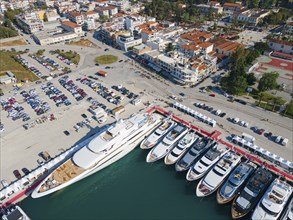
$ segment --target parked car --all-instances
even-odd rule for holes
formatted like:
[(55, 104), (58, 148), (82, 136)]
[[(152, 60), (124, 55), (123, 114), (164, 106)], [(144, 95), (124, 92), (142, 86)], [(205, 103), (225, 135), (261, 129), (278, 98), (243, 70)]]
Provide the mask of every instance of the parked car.
[(44, 151), (40, 153), (39, 156), (40, 156), (46, 161), (52, 160), (51, 159), (51, 157), (47, 151)]
[(264, 133), (265, 129), (258, 129), (257, 132), (257, 134), (262, 135)]
[(65, 129), (64, 134), (67, 136), (71, 135), (70, 134), (70, 132), (66, 130)]
[(40, 159), (38, 159), (37, 162), (39, 165), (43, 165), (44, 163), (44, 161)]
[(0, 181), (2, 182), (1, 183), (3, 187), (7, 187), (9, 185), (7, 181), (4, 179)]
[(209, 96), (214, 97), (216, 96), (214, 95), (216, 94), (212, 93), (210, 94), (209, 95)]
[(14, 170), (13, 173), (17, 179), (20, 179), (21, 178), (21, 174), (20, 174), (19, 170)]
[(26, 175), (27, 175), (31, 172), (26, 168), (22, 168), (22, 172)]

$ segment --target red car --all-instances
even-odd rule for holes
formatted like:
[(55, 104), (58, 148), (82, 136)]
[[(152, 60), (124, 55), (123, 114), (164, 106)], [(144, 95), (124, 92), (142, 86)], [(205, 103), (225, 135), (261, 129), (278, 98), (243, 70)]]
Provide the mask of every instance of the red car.
[(212, 93), (208, 96), (215, 97), (215, 95), (216, 94)]
[(21, 178), (21, 174), (20, 174), (19, 170), (14, 170), (13, 173), (17, 179), (20, 179)]
[(258, 129), (257, 132), (257, 134), (262, 135), (264, 133), (265, 129)]

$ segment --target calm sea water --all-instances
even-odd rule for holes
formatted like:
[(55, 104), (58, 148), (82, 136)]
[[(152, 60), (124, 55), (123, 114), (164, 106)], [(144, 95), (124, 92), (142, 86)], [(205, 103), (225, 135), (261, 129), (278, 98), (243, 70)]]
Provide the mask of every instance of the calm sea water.
[(176, 173), (174, 166), (166, 166), (162, 160), (151, 164), (146, 163), (145, 159), (148, 152), (137, 148), (125, 157), (108, 167), (56, 193), (38, 199), (26, 198), (20, 205), (32, 219), (101, 219), (114, 220), (118, 219), (149, 220), (156, 219), (161, 220), (166, 219), (170, 220), (174, 219), (196, 219), (227, 220), (231, 219), (230, 214), (230, 208), (231, 204), (221, 206), (217, 204), (215, 194), (204, 198), (197, 198), (195, 194), (195, 188), (198, 182), (188, 183), (185, 179), (185, 173), (180, 174)]

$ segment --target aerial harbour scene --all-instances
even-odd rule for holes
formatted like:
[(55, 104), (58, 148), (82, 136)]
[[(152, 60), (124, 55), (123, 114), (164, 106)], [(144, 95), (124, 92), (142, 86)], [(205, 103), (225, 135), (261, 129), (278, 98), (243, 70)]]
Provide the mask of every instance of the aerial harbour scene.
[(242, 1), (238, 0), (213, 1), (125, 0), (0, 0), (0, 181), (0, 220), (34, 219), (171, 220), (227, 220), (231, 219), (256, 220), (293, 220), (293, 2), (289, 0)]

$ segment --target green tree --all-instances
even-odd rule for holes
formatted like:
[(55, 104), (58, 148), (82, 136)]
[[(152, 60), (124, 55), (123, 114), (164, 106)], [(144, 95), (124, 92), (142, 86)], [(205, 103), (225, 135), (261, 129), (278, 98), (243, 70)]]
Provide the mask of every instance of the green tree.
[(273, 104), (272, 112), (273, 110), (274, 112), (276, 105), (282, 105), (286, 103), (286, 102), (283, 98), (278, 96), (279, 97), (274, 97), (272, 98)]
[(43, 21), (46, 22), (48, 21), (47, 13), (44, 13)]
[(278, 84), (277, 83), (277, 79), (279, 75), (277, 72), (271, 72), (269, 73), (264, 73), (262, 77), (259, 82), (258, 89), (260, 91), (265, 91), (277, 88)]
[(247, 82), (245, 76), (235, 75), (237, 76), (228, 77), (228, 82), (229, 86), (225, 89), (229, 92), (227, 93), (238, 95), (245, 92), (247, 88)]
[(1, 25), (0, 26), (0, 39), (12, 37), (14, 37), (18, 35), (16, 31), (9, 28), (5, 27)]
[(247, 80), (248, 85), (250, 86), (254, 85), (256, 81), (256, 76), (255, 78), (254, 73), (249, 73), (246, 78)]
[(167, 46), (165, 51), (167, 52), (174, 51), (175, 48), (173, 44), (171, 43), (170, 42)]
[(261, 1), (257, 0), (248, 0), (247, 2), (248, 8), (258, 8), (259, 6), (259, 2)]
[(255, 51), (256, 50), (261, 54), (262, 54), (266, 51), (270, 49), (267, 43), (263, 42), (256, 42), (254, 46)]
[(106, 22), (108, 20), (108, 16), (104, 15), (100, 15), (99, 20), (102, 22)]

